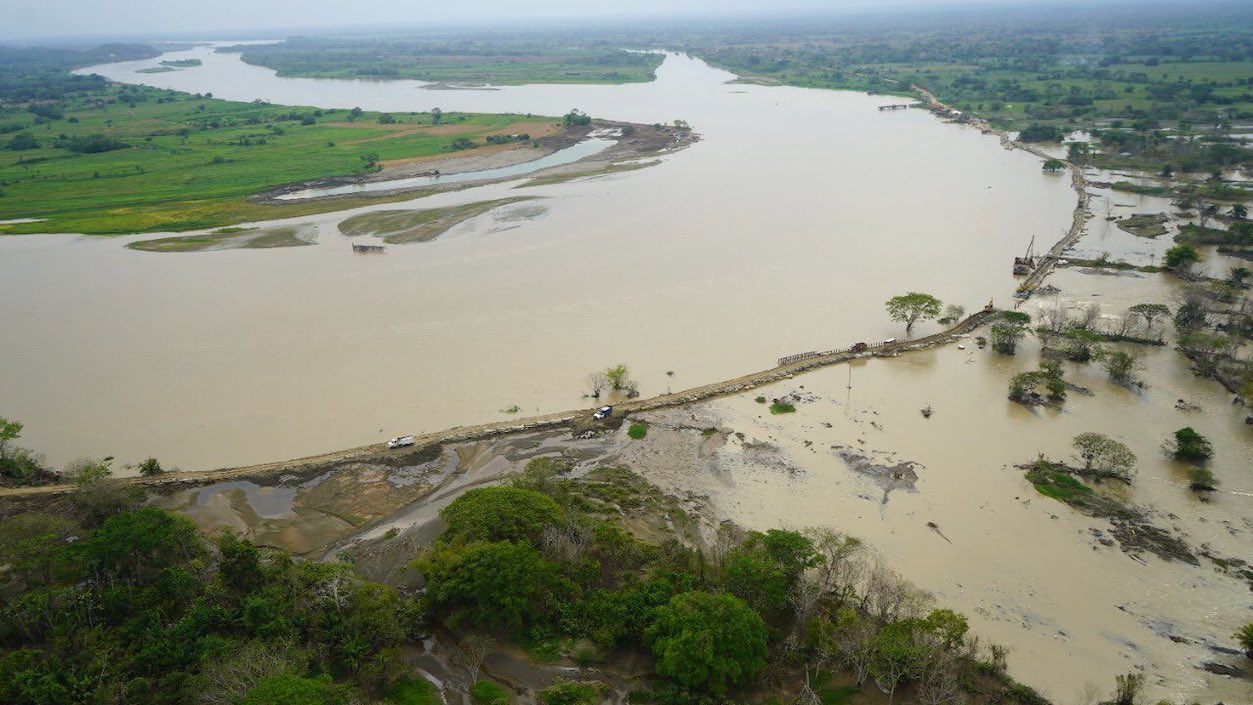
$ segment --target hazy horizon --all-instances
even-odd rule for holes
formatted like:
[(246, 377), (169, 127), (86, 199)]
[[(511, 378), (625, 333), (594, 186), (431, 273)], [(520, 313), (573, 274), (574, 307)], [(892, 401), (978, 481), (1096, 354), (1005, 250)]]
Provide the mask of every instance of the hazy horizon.
[[(1063, 4), (1032, 0), (832, 0), (786, 0), (774, 6), (758, 0), (647, 0), (610, 8), (571, 0), (536, 0), (520, 13), (518, 4), (497, 0), (468, 0), (453, 7), (439, 7), (436, 15), (427, 7), (397, 0), (360, 0), (348, 7), (340, 0), (305, 0), (299, 3), (257, 3), (250, 0), (220, 0), (213, 4), (183, 0), (105, 3), (94, 0), (63, 0), (55, 5), (32, 4), (23, 0), (0, 0), (0, 9), (9, 20), (0, 30), (0, 41), (11, 42), (57, 39), (80, 39), (118, 37), (231, 38), (268, 33), (280, 38), (297, 32), (323, 32), (337, 30), (407, 30), (453, 25), (492, 25), (524, 30), (555, 23), (623, 22), (649, 20), (775, 16), (863, 14), (922, 11), (976, 9), (989, 11), (1035, 7), (1061, 9)], [(1159, 0), (1106, 0), (1099, 2), (1066, 2), (1063, 6), (1088, 9), (1155, 5), (1178, 8), (1178, 4), (1163, 3)], [(1220, 1), (1198, 5), (1216, 6), (1239, 5)]]

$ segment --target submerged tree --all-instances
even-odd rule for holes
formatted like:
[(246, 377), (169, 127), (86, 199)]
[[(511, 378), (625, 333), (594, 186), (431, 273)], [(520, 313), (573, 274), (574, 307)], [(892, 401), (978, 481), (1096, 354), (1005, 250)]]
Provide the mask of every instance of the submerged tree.
[(924, 320), (937, 318), (941, 311), (941, 301), (930, 294), (919, 292), (910, 292), (904, 295), (895, 296), (885, 302), (885, 306), (892, 320), (903, 322), (907, 324), (907, 331), (911, 330), (913, 324), (920, 319)]
[(1167, 454), (1177, 460), (1192, 462), (1199, 462), (1212, 458), (1213, 450), (1211, 442), (1191, 427), (1185, 427), (1178, 430), (1164, 442), (1163, 449)]
[(1099, 471), (1129, 483), (1132, 479), (1137, 458), (1133, 452), (1126, 445), (1103, 434), (1092, 432), (1085, 432), (1075, 436), (1072, 443), (1084, 465), (1086, 471)]
[(1121, 384), (1137, 384), (1134, 373), (1138, 363), (1138, 358), (1133, 354), (1120, 350), (1101, 351), (1097, 357), (1112, 381)]
[(1253, 659), (1253, 622), (1245, 625), (1234, 635), (1241, 647), (1244, 651), (1247, 658)]
[(1146, 336), (1151, 335), (1153, 331), (1155, 322), (1159, 318), (1165, 318), (1170, 316), (1171, 311), (1166, 305), (1155, 303), (1142, 303), (1131, 306), (1128, 310), (1129, 313), (1137, 315), (1144, 319), (1146, 328)]
[(1015, 354), (1018, 341), (1025, 336), (1030, 318), (1029, 314), (1013, 311), (1005, 311), (1002, 315), (1004, 320), (993, 324), (990, 329), (989, 336), (993, 350), (1000, 353), (1010, 355)]
[(1191, 244), (1184, 243), (1173, 246), (1165, 252), (1165, 263), (1168, 268), (1173, 270), (1186, 271), (1194, 264), (1200, 261), (1201, 257), (1199, 251)]
[(628, 366), (621, 363), (606, 369), (604, 373), (606, 378), (614, 390), (620, 390), (626, 387), (630, 382)]

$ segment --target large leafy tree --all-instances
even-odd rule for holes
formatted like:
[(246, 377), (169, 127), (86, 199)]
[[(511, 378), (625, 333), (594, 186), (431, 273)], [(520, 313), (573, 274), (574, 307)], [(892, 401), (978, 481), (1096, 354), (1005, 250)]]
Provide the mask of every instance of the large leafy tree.
[(916, 321), (937, 318), (941, 311), (941, 301), (930, 294), (919, 292), (910, 292), (906, 294), (893, 297), (884, 304), (892, 320), (905, 322), (908, 332)]
[(463, 541), (537, 541), (545, 526), (556, 524), (562, 515), (559, 507), (551, 498), (539, 492), (522, 488), (502, 486), (473, 489), (459, 497), (439, 513), (448, 526), (441, 538), (448, 542)]
[(766, 628), (763, 619), (745, 603), (734, 595), (692, 591), (674, 596), (667, 604), (656, 610), (654, 623), (646, 630), (647, 638), (657, 659), (657, 672), (672, 679), (685, 688), (704, 691), (719, 696), (724, 695), (730, 686), (750, 681), (764, 668), (767, 651)]
[(1126, 445), (1103, 434), (1091, 432), (1077, 434), (1071, 442), (1084, 464), (1085, 470), (1098, 470), (1112, 474), (1129, 482), (1137, 459), (1135, 455)]
[(750, 532), (743, 543), (728, 555), (722, 567), (722, 582), (725, 588), (760, 612), (785, 608), (788, 603), (789, 590), (794, 586), (801, 573), (818, 562), (819, 557), (811, 540), (800, 532), (772, 529), (764, 533)]
[(427, 578), (427, 600), (431, 607), (448, 615), (451, 621), (465, 621), (482, 626), (519, 630), (547, 614), (558, 598), (569, 591), (570, 585), (557, 566), (546, 560), (529, 543), (495, 542), (476, 542), (461, 546), (438, 546), (414, 564)]
[(74, 545), (73, 553), (81, 569), (116, 574), (122, 577), (142, 580), (168, 566), (183, 563), (201, 554), (203, 550), (199, 533), (191, 520), (186, 516), (148, 507), (130, 511), (125, 511), (108, 518), (92, 536)]

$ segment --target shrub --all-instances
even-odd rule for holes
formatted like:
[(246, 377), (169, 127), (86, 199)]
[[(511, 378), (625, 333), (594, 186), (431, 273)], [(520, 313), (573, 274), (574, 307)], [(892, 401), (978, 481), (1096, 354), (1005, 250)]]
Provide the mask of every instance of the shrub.
[(61, 145), (73, 152), (87, 154), (101, 153), (129, 148), (131, 145), (115, 138), (100, 134), (73, 137)]
[(546, 526), (556, 524), (562, 515), (554, 500), (539, 492), (513, 487), (487, 487), (469, 490), (442, 510), (440, 515), (448, 525), (442, 539), (450, 542), (458, 540), (465, 541), (535, 541)]
[(767, 402), (767, 398), (763, 395), (760, 395), (755, 398), (756, 403), (763, 404)]
[(1234, 635), (1237, 640), (1245, 651), (1246, 657), (1253, 659), (1253, 622), (1245, 625)]
[(40, 146), (38, 142), (32, 134), (23, 132), (16, 135), (8, 142), (6, 148), (13, 151), (22, 151), (36, 149)]
[(340, 705), (348, 701), (347, 688), (334, 684), (329, 675), (323, 675), (313, 678), (307, 678), (288, 673), (262, 680), (240, 701), (241, 705)]
[(475, 705), (508, 705), (511, 701), (509, 693), (503, 688), (495, 683), (485, 680), (478, 680), (471, 689), (471, 695)]
[(1063, 132), (1057, 127), (1039, 123), (1033, 123), (1021, 131), (1018, 138), (1020, 142), (1060, 142), (1064, 137)]
[(642, 439), (646, 436), (648, 428), (647, 422), (637, 422), (630, 425), (628, 432), (628, 436), (633, 439), (637, 440)]
[(600, 702), (604, 688), (604, 684), (593, 682), (560, 681), (539, 692), (539, 701), (545, 705), (595, 705)]
[(791, 403), (779, 401), (774, 401), (769, 408), (771, 413), (776, 415), (790, 413), (794, 413), (796, 410), (795, 406)]
[(1209, 469), (1201, 467), (1193, 467), (1188, 469), (1189, 485), (1190, 489), (1197, 491), (1212, 491), (1216, 489), (1218, 482)]
[(1213, 451), (1211, 443), (1203, 436), (1190, 427), (1185, 427), (1175, 432), (1163, 445), (1164, 451), (1176, 460), (1195, 462), (1200, 462), (1212, 458)]
[(142, 476), (153, 476), (161, 474), (165, 472), (158, 460), (154, 457), (150, 457), (139, 464), (138, 469)]

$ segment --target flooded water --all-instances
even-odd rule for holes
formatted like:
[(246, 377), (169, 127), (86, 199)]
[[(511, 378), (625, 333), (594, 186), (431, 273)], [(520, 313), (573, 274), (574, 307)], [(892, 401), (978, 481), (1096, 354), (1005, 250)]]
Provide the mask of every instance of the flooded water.
[(109, 77), (238, 99), (399, 111), (441, 109), (563, 114), (575, 106), (595, 116), (648, 123), (687, 119), (704, 139), (651, 168), (593, 180), (512, 191), (508, 182), (420, 199), (414, 207), (444, 206), (523, 193), (545, 197), (546, 217), (503, 225), (488, 213), (427, 244), (390, 248), (384, 257), (356, 258), (335, 227), (348, 213), (289, 220), (316, 228), (319, 244), (296, 249), (144, 254), (122, 248), (127, 239), (42, 236), (0, 238), (0, 380), (6, 414), (26, 422), (25, 440), (59, 463), (89, 453), (134, 462), (150, 454), (185, 470), (257, 462), (357, 445), (398, 435), (502, 418), (515, 403), (524, 414), (585, 405), (582, 381), (588, 371), (628, 363), (645, 396), (768, 368), (781, 355), (900, 335), (882, 311), (885, 298), (918, 289), (970, 308), (1008, 299), (1013, 287), (1007, 264), (1033, 234), (1046, 239), (1065, 228), (1074, 199), (1065, 181), (1042, 174), (1037, 159), (1003, 149), (976, 131), (940, 123), (923, 111), (877, 111), (888, 99), (851, 93), (727, 84), (731, 75), (684, 56), (669, 55), (652, 83), (615, 86), (521, 86), (492, 91), (428, 91), (416, 83), (287, 79), (201, 47), (166, 58), (202, 58), (203, 66), (161, 74), (135, 74), (145, 61), (93, 68)]
[[(982, 639), (1010, 645), (1010, 672), (1062, 703), (1076, 703), (1086, 682), (1110, 693), (1115, 675), (1141, 669), (1149, 680), (1150, 702), (1253, 702), (1251, 683), (1206, 673), (1198, 667), (1208, 661), (1244, 667), (1243, 657), (1219, 653), (1210, 647), (1233, 647), (1232, 627), (1249, 621), (1248, 584), (1201, 557), (1199, 568), (1146, 555), (1134, 559), (1109, 543), (1110, 522), (1084, 517), (1063, 504), (1038, 494), (1014, 465), (1033, 461), (1040, 452), (1057, 459), (1071, 458), (1070, 438), (1085, 430), (1106, 433), (1128, 444), (1139, 457), (1138, 476), (1126, 498), (1153, 511), (1155, 524), (1181, 531), (1195, 550), (1204, 545), (1217, 556), (1249, 559), (1253, 501), (1253, 451), (1240, 409), (1216, 386), (1198, 385), (1168, 349), (1155, 349), (1144, 358), (1147, 389), (1138, 395), (1108, 382), (1098, 367), (1066, 365), (1068, 379), (1095, 392), (1091, 397), (1072, 393), (1062, 410), (1029, 410), (1004, 398), (1009, 376), (1036, 365), (1038, 346), (1026, 344), (1015, 357), (1000, 356), (971, 344), (879, 360), (829, 368), (736, 397), (655, 415), (647, 438), (666, 450), (641, 444), (622, 460), (673, 490), (708, 494), (717, 515), (734, 517), (751, 528), (828, 526), (865, 539), (890, 565), (935, 594), (937, 601), (971, 616), (973, 629)], [(1215, 471), (1223, 489), (1203, 504), (1188, 490), (1184, 469), (1163, 457), (1157, 447), (1166, 436), (1186, 424), (1217, 440)], [(838, 452), (844, 447), (886, 465), (912, 461), (918, 476), (914, 490), (896, 489), (885, 497), (882, 484), (851, 469)], [(699, 431), (685, 430), (687, 454), (666, 444), (666, 426), (697, 428), (708, 425), (736, 433), (711, 461), (698, 459)], [(759, 394), (772, 398), (794, 392), (813, 397), (793, 415), (773, 416), (753, 399)], [(1203, 410), (1185, 413), (1173, 407), (1183, 397)], [(919, 410), (930, 405), (935, 413), (925, 419)]]
[[(384, 257), (354, 257), (335, 225), (356, 211), (285, 221), (314, 229), (315, 247), (157, 255), (126, 250), (123, 239), (41, 236), (0, 238), (0, 383), (4, 414), (26, 421), (25, 441), (59, 463), (85, 453), (203, 468), (303, 455), (410, 433), (503, 418), (514, 403), (523, 415), (591, 404), (580, 396), (586, 372), (625, 361), (648, 397), (769, 367), (782, 355), (904, 335), (883, 313), (883, 300), (909, 290), (928, 291), (968, 309), (1011, 301), (1010, 262), (1034, 235), (1047, 248), (1067, 228), (1074, 203), (1068, 177), (1042, 173), (1038, 159), (920, 111), (876, 111), (887, 99), (848, 93), (729, 84), (730, 75), (684, 56), (668, 55), (654, 83), (617, 86), (521, 86), (492, 91), (426, 91), (416, 83), (279, 79), (271, 72), (201, 48), (166, 58), (202, 58), (202, 67), (161, 74), (134, 74), (146, 61), (93, 69), (114, 78), (243, 100), (398, 111), (431, 109), (561, 114), (577, 107), (595, 116), (646, 123), (688, 120), (703, 140), (646, 170), (526, 190), (548, 209), (543, 218), (505, 223), (497, 212), (479, 216), (430, 243), (389, 248)], [(1219, 556), (1248, 557), (1253, 520), (1253, 441), (1243, 415), (1217, 385), (1195, 379), (1169, 347), (1144, 351), (1146, 390), (1138, 393), (1107, 383), (1097, 367), (1069, 368), (1069, 376), (1095, 396), (1072, 394), (1062, 411), (1028, 410), (1004, 399), (1008, 378), (1038, 359), (1032, 342), (1010, 359), (968, 343), (932, 351), (826, 369), (765, 390), (767, 396), (802, 390), (816, 397), (792, 416), (772, 417), (749, 394), (671, 413), (698, 416), (746, 435), (707, 457), (695, 430), (691, 457), (621, 450), (621, 458), (666, 486), (708, 494), (716, 511), (754, 527), (828, 525), (866, 539), (905, 575), (970, 616), (983, 639), (1010, 644), (1012, 672), (1066, 703), (1089, 681), (1108, 692), (1115, 674), (1143, 668), (1157, 697), (1253, 702), (1248, 684), (1199, 671), (1201, 661), (1231, 659), (1215, 652), (1249, 616), (1248, 588), (1202, 559), (1200, 567), (1130, 557), (1100, 542), (1109, 526), (1036, 494), (1013, 466), (1043, 453), (1065, 458), (1072, 435), (1092, 429), (1127, 442), (1142, 460), (1130, 499)], [(1064, 268), (1048, 279), (1062, 294), (1026, 303), (1024, 310), (1099, 302), (1110, 316), (1140, 301), (1169, 303), (1175, 284), (1163, 275), (1098, 276)], [(1170, 237), (1137, 238), (1104, 219), (1104, 198), (1115, 215), (1165, 210), (1164, 199), (1100, 191), (1079, 254), (1159, 263)], [(1214, 441), (1221, 492), (1202, 504), (1186, 488), (1182, 469), (1162, 459), (1156, 448), (1167, 433), (1190, 424)], [(846, 446), (884, 463), (917, 462), (917, 488), (890, 493), (850, 470), (831, 446)], [(515, 195), (509, 183), (416, 200), (411, 207), (445, 206)], [(209, 510), (258, 490), (241, 486), (207, 496)], [(273, 495), (265, 514), (286, 512), (287, 495)], [(663, 413), (647, 443), (666, 438)], [(1177, 398), (1199, 405), (1201, 412), (1177, 411)]]

